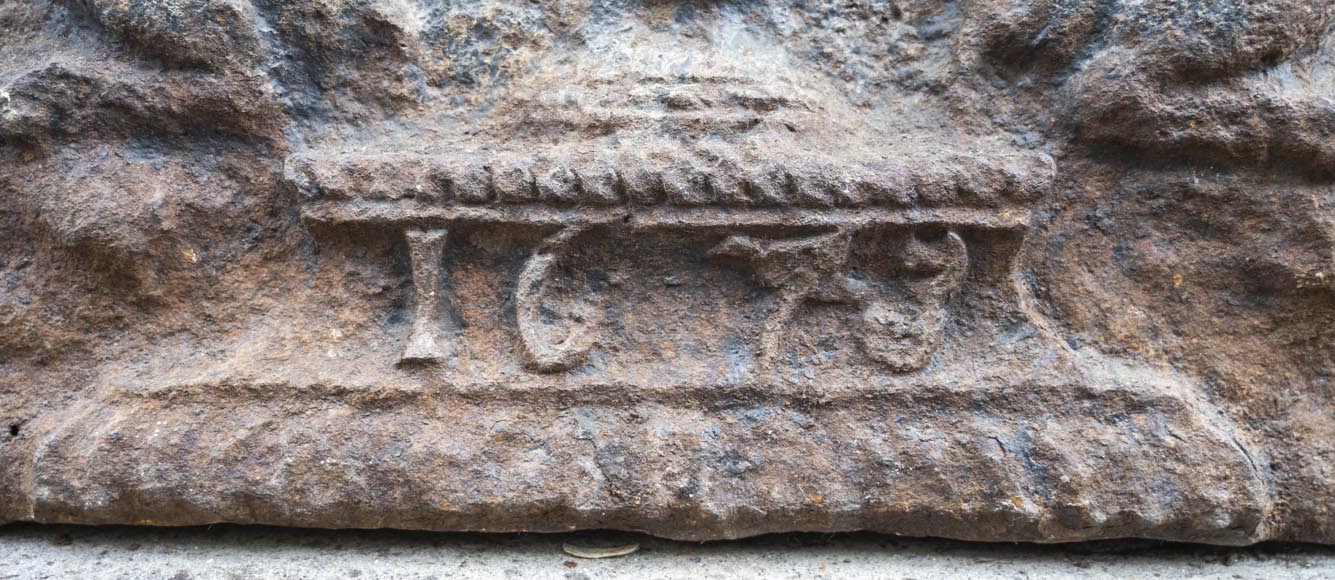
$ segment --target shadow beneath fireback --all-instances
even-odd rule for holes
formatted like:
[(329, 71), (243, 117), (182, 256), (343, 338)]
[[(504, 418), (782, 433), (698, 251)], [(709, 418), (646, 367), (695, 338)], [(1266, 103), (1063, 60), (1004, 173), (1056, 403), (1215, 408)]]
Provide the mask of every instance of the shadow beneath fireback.
[[(335, 578), (567, 578), (571, 579), (632, 578), (912, 578), (918, 580), (945, 578), (1252, 578), (1314, 579), (1335, 577), (1335, 546), (1269, 543), (1245, 547), (1221, 547), (1138, 540), (1121, 540), (1052, 545), (966, 542), (866, 534), (779, 534), (732, 541), (690, 543), (615, 532), (581, 532), (566, 534), (494, 534), (422, 532), (391, 530), (325, 530), (229, 525), (179, 528), (13, 524), (0, 527), (0, 580), (36, 578), (162, 578), (166, 579)], [(639, 545), (630, 555), (604, 559), (579, 558), (567, 550), (590, 555), (578, 547), (589, 543), (619, 546)]]

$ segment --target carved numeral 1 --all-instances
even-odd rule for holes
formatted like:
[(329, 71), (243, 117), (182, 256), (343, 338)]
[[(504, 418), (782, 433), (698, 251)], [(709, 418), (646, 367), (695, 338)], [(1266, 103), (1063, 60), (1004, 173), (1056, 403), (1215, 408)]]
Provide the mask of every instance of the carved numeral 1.
[(399, 363), (427, 362), (432, 363), (443, 362), (454, 354), (454, 345), (443, 333), (440, 327), (438, 314), (440, 305), (439, 286), (443, 271), (443, 255), (447, 237), (447, 229), (432, 229), (428, 230), (410, 229), (405, 232), (409, 247), (414, 293), (414, 301), (410, 333)]

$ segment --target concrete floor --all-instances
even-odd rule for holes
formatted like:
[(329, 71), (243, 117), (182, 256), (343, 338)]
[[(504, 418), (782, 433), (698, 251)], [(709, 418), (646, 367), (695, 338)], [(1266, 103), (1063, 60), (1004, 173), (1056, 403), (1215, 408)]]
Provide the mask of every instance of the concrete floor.
[(569, 535), (492, 535), (378, 531), (333, 531), (231, 526), (180, 528), (45, 526), (23, 525), (0, 526), (0, 580), (55, 578), (104, 579), (234, 580), (267, 578), (508, 579), (691, 579), (802, 578), (897, 579), (996, 578), (1037, 579), (1060, 578), (1157, 579), (1161, 578), (1335, 580), (1335, 547), (1282, 545), (1230, 548), (1175, 545), (1150, 542), (1107, 542), (1058, 546), (979, 544), (859, 534), (824, 535), (802, 534), (769, 536), (742, 541), (693, 544), (633, 536), (643, 547), (633, 555), (607, 560), (580, 560), (562, 552)]

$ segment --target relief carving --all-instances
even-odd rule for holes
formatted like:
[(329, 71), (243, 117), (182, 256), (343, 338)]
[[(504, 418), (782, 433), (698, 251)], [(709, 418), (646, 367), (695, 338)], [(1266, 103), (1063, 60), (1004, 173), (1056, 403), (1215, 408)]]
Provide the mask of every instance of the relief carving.
[(409, 248), (414, 292), (410, 329), (400, 360), (405, 363), (420, 362), (440, 362), (449, 358), (455, 351), (452, 341), (441, 333), (438, 314), (442, 300), (439, 290), (443, 272), (443, 253), (447, 238), (447, 229), (424, 230), (418, 229), (408, 229), (405, 233)]
[(561, 251), (587, 229), (582, 226), (570, 226), (545, 239), (526, 262), (519, 277), (515, 297), (518, 323), (525, 351), (526, 364), (537, 372), (554, 372), (566, 370), (582, 362), (594, 342), (597, 329), (587, 327), (584, 320), (576, 314), (571, 319), (572, 327), (565, 336), (558, 339), (552, 338), (543, 309), (543, 289), (554, 265), (559, 258)]
[[(710, 256), (735, 263), (753, 272), (758, 283), (775, 293), (774, 306), (765, 321), (757, 347), (766, 369), (774, 370), (786, 327), (805, 302), (834, 303), (856, 307), (862, 314), (857, 334), (865, 354), (896, 373), (920, 369), (931, 355), (946, 323), (946, 301), (963, 282), (970, 261), (964, 241), (955, 231), (894, 212), (873, 210), (849, 215), (826, 213), (815, 228), (826, 233), (774, 238), (744, 234), (730, 235), (706, 252)], [(641, 212), (634, 208), (579, 210), (532, 208), (527, 211), (444, 211), (413, 207), (394, 220), (434, 220), (445, 224), (490, 223), (546, 228), (569, 219), (575, 225), (561, 226), (536, 247), (518, 275), (514, 304), (527, 369), (544, 373), (565, 371), (583, 362), (601, 331), (578, 314), (555, 315), (544, 300), (544, 288), (563, 252), (592, 229), (622, 229), (641, 232), (664, 230), (685, 232), (761, 227), (811, 229), (812, 212), (734, 212), (707, 214), (671, 211)], [(445, 363), (456, 349), (440, 331), (440, 304), (449, 302), (448, 292), (439, 296), (442, 278), (447, 272), (442, 263), (447, 227), (422, 229), (412, 226), (405, 231), (411, 259), (414, 302), (401, 362)], [(900, 228), (905, 232), (896, 250), (882, 258), (904, 276), (903, 289), (890, 297), (846, 271), (855, 234), (863, 229), (886, 226)], [(964, 227), (995, 226), (999, 220), (976, 219), (959, 221)], [(313, 213), (311, 219), (328, 219), (328, 213)], [(351, 221), (367, 219), (358, 213)]]
[[(846, 227), (811, 236), (770, 239), (741, 234), (730, 236), (708, 251), (709, 256), (737, 261), (755, 273), (758, 283), (775, 292), (774, 307), (764, 322), (759, 347), (764, 369), (774, 370), (786, 328), (799, 308), (809, 301), (852, 305), (861, 312), (860, 341), (867, 356), (900, 373), (922, 368), (933, 351), (946, 322), (945, 300), (960, 286), (969, 267), (966, 245), (957, 233), (930, 225), (909, 229), (894, 254), (883, 257), (905, 276), (904, 291), (890, 299), (847, 271), (854, 230)], [(550, 319), (555, 315), (544, 304), (544, 289), (563, 250), (591, 228), (586, 224), (566, 226), (544, 239), (526, 261), (518, 278), (515, 294), (516, 317), (528, 369), (545, 373), (564, 371), (583, 362), (600, 331), (577, 313), (564, 323)], [(451, 341), (440, 333), (440, 304), (449, 300), (439, 294), (446, 229), (409, 229), (405, 232), (411, 257), (414, 298), (408, 336), (400, 362), (445, 362), (455, 351)], [(692, 224), (664, 225), (652, 223), (633, 228), (642, 230), (658, 227), (689, 230)], [(560, 325), (569, 327), (561, 337), (552, 335)], [(605, 218), (603, 228), (619, 221)]]
[(1096, 1), (437, 0), (34, 0), (0, 5), (0, 413), (0, 521), (186, 524), (229, 522), (335, 527), (549, 531), (616, 527), (699, 541), (775, 532), (863, 530), (984, 540), (1053, 542), (1130, 536), (1221, 543), (1285, 540), (1335, 542), (1335, 398), (1330, 387), (1335, 349), (1335, 4), (1310, 0)]
[(967, 249), (958, 234), (949, 230), (936, 240), (920, 240), (921, 230), (909, 232), (898, 254), (884, 258), (896, 262), (911, 279), (906, 283), (907, 291), (899, 300), (887, 300), (862, 280), (852, 277), (845, 271), (850, 252), (852, 232), (841, 230), (811, 237), (776, 240), (755, 240), (748, 236), (732, 236), (711, 250), (712, 255), (743, 259), (755, 272), (760, 283), (776, 291), (775, 307), (765, 322), (761, 348), (767, 367), (773, 367), (784, 333), (796, 310), (809, 301), (846, 304), (857, 307), (862, 312), (859, 339), (867, 355), (893, 370), (902, 372), (916, 370), (926, 363), (944, 327), (946, 298), (963, 282), (968, 265)]

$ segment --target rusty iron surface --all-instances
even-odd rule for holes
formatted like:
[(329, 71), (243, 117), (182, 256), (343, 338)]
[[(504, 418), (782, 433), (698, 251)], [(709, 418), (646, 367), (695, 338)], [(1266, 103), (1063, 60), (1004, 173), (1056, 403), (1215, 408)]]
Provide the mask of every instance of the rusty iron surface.
[(521, 531), (611, 528), (700, 541), (775, 532), (864, 530), (973, 540), (1054, 542), (1135, 537), (1224, 544), (1279, 540), (1335, 543), (1335, 6), (1314, 0), (1244, 2), (724, 0), (456, 0), (35, 0), (0, 3), (0, 429), (0, 521), (182, 525), (228, 522), (336, 528)]

